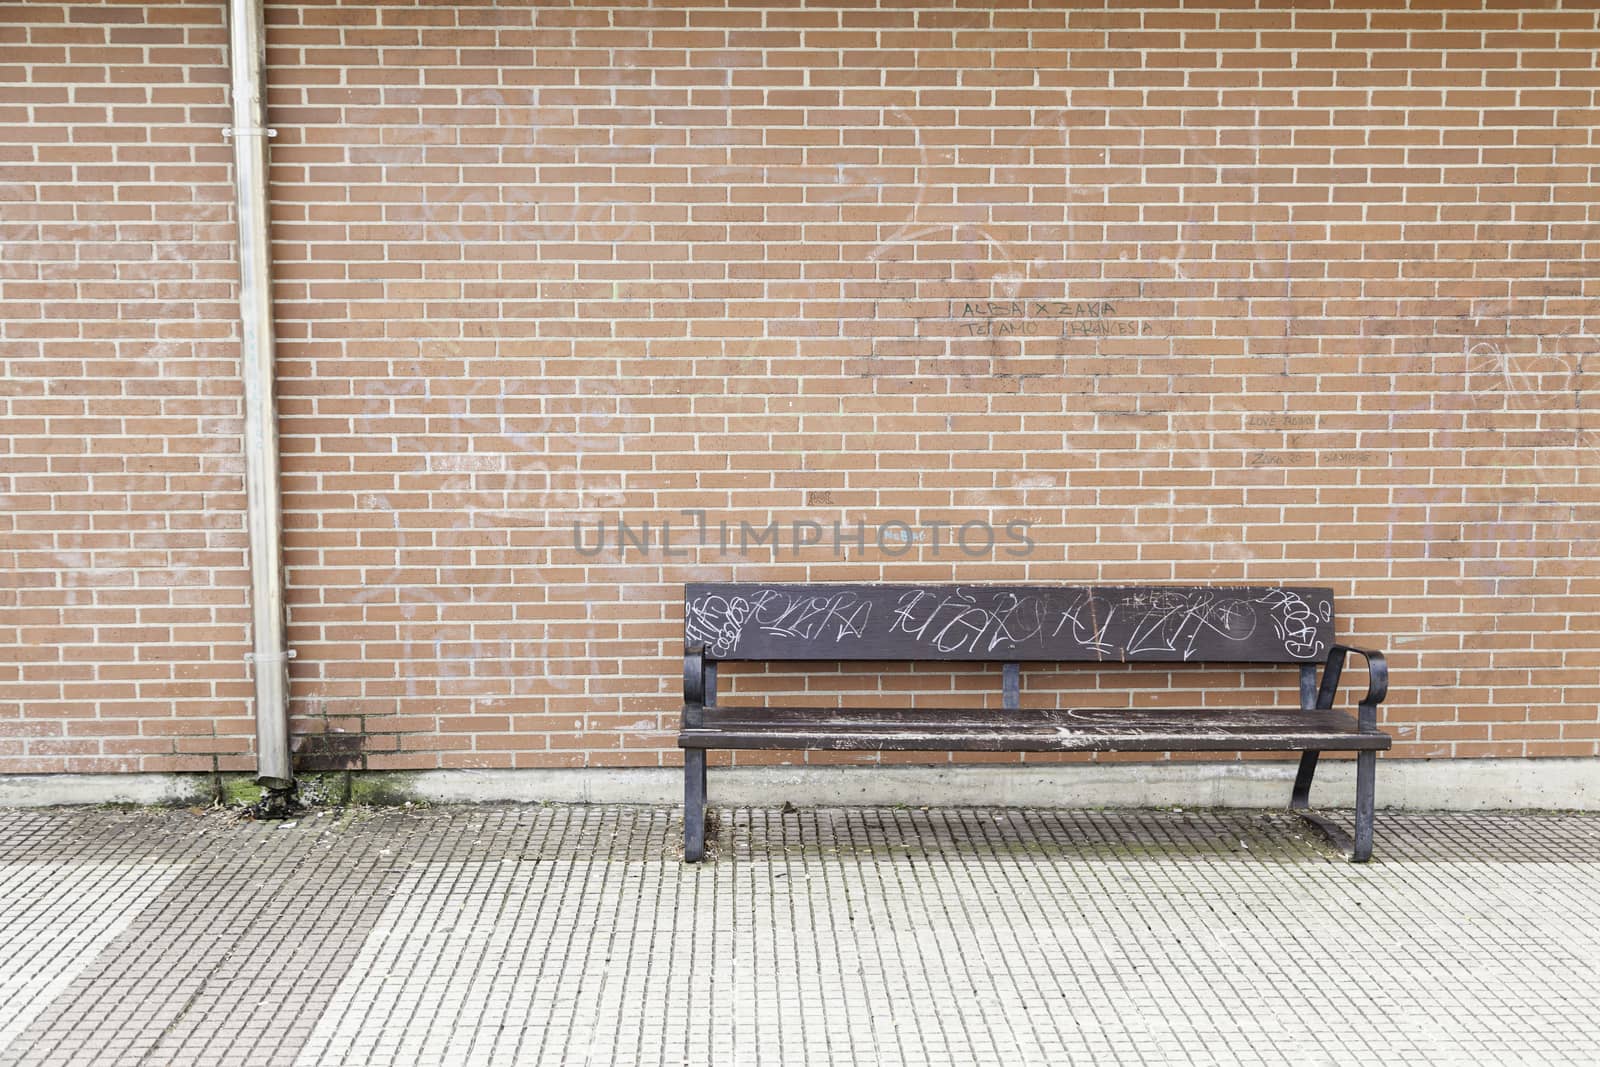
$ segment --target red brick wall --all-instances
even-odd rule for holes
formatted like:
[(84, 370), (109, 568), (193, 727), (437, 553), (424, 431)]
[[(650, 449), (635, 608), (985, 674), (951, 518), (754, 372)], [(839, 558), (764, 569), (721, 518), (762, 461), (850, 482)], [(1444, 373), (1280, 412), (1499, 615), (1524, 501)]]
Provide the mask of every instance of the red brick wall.
[(218, 133), (228, 116), (224, 13), (215, 3), (173, 5), (7, 5), (0, 16), (0, 772), (165, 770), (249, 767), (250, 689), (243, 664), (248, 624), (237, 352), (229, 152)]
[[(1600, 731), (1600, 458), (1597, 245), (1596, 12), (1161, 5), (518, 5), (269, 5), (273, 180), (295, 725), (306, 766), (483, 767), (671, 764), (682, 581), (714, 578), (1301, 583), (1335, 587), (1346, 633), (1390, 646), (1396, 684), (1384, 716), (1400, 756), (1595, 755)], [(221, 6), (14, 7), (5, 54), (6, 542), (15, 591), (0, 637), (20, 649), (0, 712), (0, 769), (248, 766), (240, 485)], [(573, 521), (685, 522), (686, 507), (729, 522), (1031, 522), (1032, 555), (834, 551), (660, 554), (573, 551)], [(1187, 673), (1095, 676), (1044, 670), (1028, 676), (1027, 698), (1122, 702), (1127, 682), (1175, 687), (1159, 700), (1199, 700), (1203, 683), (1256, 688), (1292, 678)], [(934, 704), (998, 678), (897, 673), (892, 684)], [(876, 678), (855, 669), (812, 689), (875, 693)], [(743, 673), (728, 695), (801, 684)]]

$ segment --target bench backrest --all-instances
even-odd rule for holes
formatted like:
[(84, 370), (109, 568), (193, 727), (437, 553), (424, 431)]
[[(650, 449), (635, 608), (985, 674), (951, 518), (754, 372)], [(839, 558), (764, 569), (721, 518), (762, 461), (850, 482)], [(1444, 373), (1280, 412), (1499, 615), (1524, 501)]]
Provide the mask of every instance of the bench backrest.
[(685, 647), (703, 646), (707, 660), (842, 660), (1305, 663), (1324, 657), (1334, 639), (1332, 589), (1314, 587), (1204, 586), (1066, 586), (692, 583), (685, 587)]

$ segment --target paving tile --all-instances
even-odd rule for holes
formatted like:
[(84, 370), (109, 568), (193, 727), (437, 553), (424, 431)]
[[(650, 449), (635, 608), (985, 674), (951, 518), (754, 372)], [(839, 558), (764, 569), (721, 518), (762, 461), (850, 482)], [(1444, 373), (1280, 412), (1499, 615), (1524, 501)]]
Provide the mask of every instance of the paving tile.
[(918, 1064), (1112, 1062), (1170, 1064), (1600, 1062), (1600, 818), (1578, 815), (1383, 815), (1376, 863), (1351, 866), (1311, 827), (1285, 812), (1071, 812), (980, 809), (721, 810), (714, 863), (679, 864), (677, 812), (664, 808), (499, 806), (324, 813), (282, 827), (181, 812), (0, 811), (0, 1064)]

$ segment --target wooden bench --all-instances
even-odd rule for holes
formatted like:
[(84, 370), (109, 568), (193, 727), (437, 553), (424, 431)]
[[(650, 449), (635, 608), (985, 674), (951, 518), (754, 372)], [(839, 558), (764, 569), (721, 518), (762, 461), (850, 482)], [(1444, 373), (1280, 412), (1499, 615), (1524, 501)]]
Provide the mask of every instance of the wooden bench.
[[(1128, 586), (1123, 587), (791, 584), (687, 584), (685, 595), (684, 703), (678, 744), (685, 750), (685, 860), (695, 863), (705, 855), (706, 753), (711, 749), (922, 751), (1301, 751), (1290, 809), (1305, 810), (1320, 751), (1357, 752), (1354, 862), (1366, 862), (1372, 850), (1376, 753), (1391, 746), (1390, 736), (1377, 730), (1376, 712), (1387, 691), (1387, 667), (1382, 653), (1334, 643), (1333, 591), (1324, 588)], [(983, 707), (978, 699), (953, 707), (822, 707), (777, 700), (724, 708), (715, 699), (719, 662), (854, 661), (972, 662), (1002, 664), (1001, 708)], [(1120, 708), (1021, 708), (1022, 662), (1297, 664), (1299, 668), (1299, 707)], [(1352, 651), (1366, 659), (1370, 685), (1354, 716), (1332, 707), (1346, 657)]]

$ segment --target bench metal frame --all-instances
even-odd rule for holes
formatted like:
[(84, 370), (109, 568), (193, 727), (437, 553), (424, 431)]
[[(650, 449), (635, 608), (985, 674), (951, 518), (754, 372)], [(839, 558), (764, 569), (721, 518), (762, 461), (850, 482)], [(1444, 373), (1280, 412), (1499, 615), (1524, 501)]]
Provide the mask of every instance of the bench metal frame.
[[(1332, 641), (1332, 591), (1258, 587), (891, 586), (706, 584), (687, 587), (682, 723), (679, 742), (685, 753), (685, 861), (698, 862), (705, 854), (708, 748), (981, 750), (1302, 751), (1289, 806), (1338, 839), (1343, 833), (1309, 811), (1309, 795), (1321, 750), (1356, 751), (1355, 835), (1349, 845), (1354, 863), (1370, 860), (1373, 844), (1377, 751), (1390, 747), (1391, 738), (1377, 729), (1377, 708), (1388, 692), (1388, 669), (1382, 652)], [(1021, 667), (1022, 662), (1138, 662), (1212, 664), (1297, 663), (1304, 731), (1288, 729), (1282, 711), (1263, 712), (1274, 728), (1263, 729), (1244, 708), (1206, 737), (1187, 738), (1179, 732), (1141, 739), (1137, 730), (1117, 732), (1116, 720), (1151, 715), (1150, 709), (1022, 710)], [(917, 708), (898, 712), (919, 722), (960, 717), (963, 734), (937, 733), (924, 740), (845, 727), (852, 709), (797, 708), (785, 704), (729, 709), (717, 705), (718, 662), (845, 661), (999, 663), (1002, 667), (1002, 708)], [(840, 625), (840, 602), (882, 606), (924, 594), (963, 597), (976, 618), (991, 617), (1031, 596), (1072, 618), (1073, 604), (1089, 604), (1109, 620), (1065, 639), (1033, 630), (1016, 639), (998, 622), (988, 647), (950, 650), (907, 648), (905, 616), (885, 634), (881, 611), (878, 627)], [(1212, 605), (1207, 610), (1250, 614), (1250, 633), (1194, 635), (1155, 647), (1124, 641), (1129, 633), (1108, 624), (1117, 607), (1136, 604), (1125, 616), (1146, 612), (1151, 596), (1157, 605)], [(1348, 655), (1363, 657), (1370, 681), (1354, 721), (1332, 709)], [(1306, 597), (1325, 597), (1326, 610), (1311, 631), (1301, 628), (1287, 650), (1265, 636), (1284, 631), (1272, 612), (1288, 602), (1303, 628)], [(1036, 727), (1056, 714), (1094, 722), (1088, 733), (1063, 741)], [(784, 596), (781, 608), (815, 597), (810, 619), (832, 604), (825, 626), (795, 626), (793, 610), (762, 610)], [(743, 628), (705, 608), (735, 602), (757, 608), (733, 613)], [(895, 710), (859, 709), (871, 720), (894, 720)], [(712, 656), (704, 639), (710, 625), (721, 655)], [(1263, 618), (1276, 623), (1275, 630), (1257, 632)], [(1216, 715), (1214, 709), (1201, 709), (1181, 715)], [(1326, 655), (1307, 662), (1306, 648)]]

